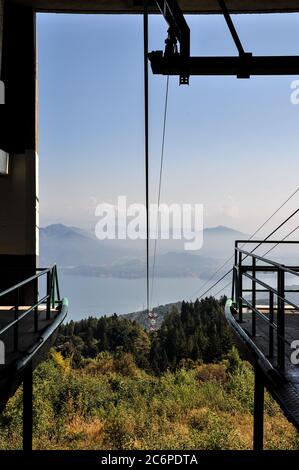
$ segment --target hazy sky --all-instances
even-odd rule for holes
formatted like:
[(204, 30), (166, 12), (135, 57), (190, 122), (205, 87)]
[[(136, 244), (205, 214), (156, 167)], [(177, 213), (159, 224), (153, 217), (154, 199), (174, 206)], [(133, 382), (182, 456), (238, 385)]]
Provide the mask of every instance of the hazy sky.
[[(117, 195), (127, 195), (129, 202), (144, 202), (143, 99), (143, 57), (142, 16), (74, 15), (38, 14), (39, 87), (39, 136), (41, 225), (59, 222), (90, 228), (96, 225), (94, 210), (98, 202), (116, 203)], [(177, 76), (170, 79), (168, 118), (166, 136), (162, 203), (204, 203), (205, 226), (224, 224), (250, 233), (298, 186), (298, 163), (299, 107), (290, 103), (290, 84), (295, 77), (263, 77), (239, 80), (233, 77), (191, 77), (190, 87), (179, 87)], [(299, 14), (287, 15), (251, 15), (233, 17), (246, 51), (258, 54), (299, 54)], [(235, 55), (235, 49), (222, 16), (187, 17), (191, 30), (192, 53), (198, 55)], [(150, 140), (151, 200), (156, 203), (166, 78), (150, 75)], [(150, 18), (150, 50), (162, 49), (166, 33), (166, 25), (160, 16)], [(298, 197), (272, 223), (277, 223), (299, 203)]]

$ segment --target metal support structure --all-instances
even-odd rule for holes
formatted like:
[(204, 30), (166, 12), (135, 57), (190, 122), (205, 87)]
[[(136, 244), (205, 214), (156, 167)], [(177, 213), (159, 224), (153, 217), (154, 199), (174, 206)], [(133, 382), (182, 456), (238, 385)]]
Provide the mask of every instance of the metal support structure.
[(239, 318), (239, 322), (242, 323), (243, 321), (243, 303), (242, 298), (243, 294), (243, 290), (242, 261), (242, 254), (243, 253), (239, 252), (238, 271), (238, 304)]
[(285, 317), (284, 300), (285, 294), (284, 290), (285, 284), (285, 272), (281, 269), (279, 269), (277, 279), (277, 289), (278, 293), (277, 304), (277, 355), (278, 367), (280, 370), (284, 370), (285, 364)]
[(23, 388), (23, 450), (27, 452), (32, 452), (32, 444), (33, 422), (33, 376), (32, 365), (30, 364), (24, 369)]
[(231, 298), (235, 300), (235, 302), (238, 297), (238, 292), (237, 290), (238, 286), (238, 282), (237, 261), (238, 261), (237, 254), (237, 245), (238, 247), (237, 241), (235, 241), (234, 258), (233, 274), (232, 291)]
[[(298, 310), (298, 305), (286, 295), (295, 290), (285, 289), (285, 277), (286, 273), (299, 277), (299, 266), (287, 266), (268, 259), (263, 256), (259, 256), (251, 251), (247, 251), (237, 246), (240, 241), (236, 241), (235, 250), (236, 276), (236, 295), (235, 300), (237, 305), (238, 319), (239, 323), (243, 321), (243, 309), (244, 305), (251, 311), (252, 319), (252, 338), (255, 338), (258, 327), (257, 319), (267, 323), (268, 337), (268, 342), (267, 349), (263, 353), (273, 360), (277, 358), (276, 366), (282, 374), (285, 368), (285, 351), (287, 340), (285, 334), (285, 305), (289, 309), (296, 311)], [(269, 293), (269, 298), (268, 315), (264, 313), (260, 307), (256, 305), (256, 292), (265, 292)], [(257, 277), (258, 272), (267, 272), (277, 276), (277, 286), (275, 289), (273, 286)], [(243, 240), (241, 244), (248, 243), (253, 243), (259, 246), (263, 243), (268, 244), (283, 244), (290, 245), (299, 242), (291, 241), (277, 241), (269, 240), (262, 242), (255, 240)], [(251, 288), (247, 288), (243, 289), (243, 277), (251, 281)], [(246, 292), (251, 292), (251, 303), (247, 297), (242, 295)], [(277, 310), (277, 320), (275, 320), (274, 311)], [(274, 305), (274, 299), (277, 300), (277, 309)], [(251, 258), (251, 262), (244, 263), (244, 261)], [(256, 264), (263, 261), (262, 265)]]
[[(23, 451), (32, 452), (33, 412), (33, 370), (44, 358), (52, 343), (58, 328), (66, 317), (68, 309), (68, 299), (60, 299), (56, 265), (50, 268), (37, 268), (37, 273), (33, 276), (29, 277), (18, 284), (0, 292), (1, 299), (9, 296), (13, 305), (11, 312), (16, 318), (0, 329), (0, 340), (4, 343), (8, 337), (12, 344), (6, 356), (7, 361), (6, 367), (1, 369), (1, 379), (0, 400), (2, 409), (18, 387), (23, 383)], [(39, 281), (41, 277), (47, 284), (47, 292), (42, 297), (35, 300), (29, 305), (24, 305), (24, 292), (27, 286), (33, 285), (39, 293)], [(40, 330), (38, 326), (39, 306), (46, 306), (46, 314), (50, 315), (51, 302), (57, 306), (57, 311), (49, 323)], [(21, 333), (25, 334), (27, 340), (23, 342)], [(25, 322), (24, 327), (20, 327), (21, 322)], [(39, 330), (39, 335), (35, 334)]]
[(242, 45), (230, 15), (225, 2), (224, 0), (218, 0), (219, 5), (221, 9), (226, 22), (231, 34), (236, 46), (240, 56), (245, 54), (245, 52)]
[(183, 57), (190, 57), (190, 30), (180, 7), (176, 0), (156, 0), (157, 5), (169, 26), (172, 32), (176, 37), (180, 44), (180, 55)]
[(237, 276), (237, 269), (236, 265), (233, 266), (232, 283), (231, 298), (235, 300), (236, 300), (238, 295), (237, 292), (238, 279)]
[(273, 327), (274, 315), (274, 296), (273, 291), (269, 291), (269, 358), (272, 359), (274, 354), (274, 331)]
[[(190, 56), (190, 30), (177, 0), (156, 0), (157, 5), (169, 26), (168, 37), (165, 41), (166, 45), (164, 57), (167, 59), (173, 57), (178, 57), (187, 61)], [(180, 78), (180, 85), (189, 84), (189, 73), (187, 65), (182, 67), (179, 74)], [(176, 40), (179, 42), (180, 46), (179, 52), (177, 51)]]
[(192, 57), (185, 59), (179, 56), (175, 56), (168, 58), (164, 57), (162, 51), (153, 51), (149, 56), (153, 73), (165, 75), (180, 75), (183, 70), (187, 69), (189, 75), (206, 76), (234, 76), (241, 78), (253, 76), (286, 75), (299, 75), (299, 56), (253, 56), (245, 54), (244, 56), (233, 56), (223, 57), (219, 56), (207, 57)]
[(256, 274), (256, 260), (253, 256), (252, 259), (252, 278), (253, 276), (252, 283), (252, 302), (251, 302), (253, 307), (252, 312), (252, 337), (254, 338), (256, 335), (256, 310), (255, 312), (256, 304), (256, 280), (255, 282)]
[[(275, 241), (268, 239), (263, 241), (251, 240), (235, 241), (235, 269), (237, 273), (236, 283), (237, 289), (236, 295), (237, 307), (232, 306), (232, 302), (226, 307), (227, 311), (226, 316), (234, 314), (233, 326), (235, 330), (247, 344), (252, 351), (255, 370), (253, 448), (257, 451), (263, 450), (264, 418), (264, 392), (265, 384), (273, 394), (275, 400), (280, 395), (283, 409), (291, 408), (291, 415), (298, 429), (299, 423), (297, 416), (298, 407), (291, 404), (296, 393), (294, 385), (296, 378), (296, 374), (290, 380), (284, 370), (290, 367), (289, 360), (285, 354), (286, 344), (290, 344), (290, 336), (285, 328), (285, 318), (286, 309), (291, 312), (298, 313), (298, 305), (294, 300), (289, 298), (287, 294), (294, 291), (290, 288), (285, 288), (285, 281), (286, 275), (299, 276), (299, 269), (298, 265), (288, 266), (266, 258), (271, 249), (266, 251), (265, 255), (259, 255), (253, 252), (263, 244), (285, 245), (298, 244), (298, 241)], [(247, 329), (238, 324), (243, 320), (243, 307), (249, 310), (244, 321), (248, 321), (250, 313), (252, 316), (252, 336)], [(256, 298), (256, 292), (269, 293), (269, 305), (257, 305)], [(277, 286), (273, 286), (272, 282), (261, 279), (256, 273), (272, 273), (277, 281)], [(243, 289), (242, 277), (251, 281), (251, 285)], [(250, 243), (256, 245), (251, 251), (243, 249), (244, 245)], [(244, 295), (245, 291), (251, 293), (251, 299)], [(290, 395), (290, 400), (286, 399), (285, 393)], [(255, 336), (259, 336), (260, 341), (255, 341)], [(240, 249), (238, 243), (242, 243)], [(288, 390), (285, 392), (284, 387)]]
[[(53, 267), (44, 269), (40, 268), (37, 269), (38, 273), (26, 279), (15, 286), (10, 287), (4, 291), (0, 292), (0, 297), (4, 298), (9, 295), (14, 301), (14, 305), (11, 310), (14, 316), (14, 320), (1, 329), (0, 330), (0, 338), (9, 331), (11, 332), (12, 344), (12, 348), (14, 352), (19, 352), (20, 328), (21, 322), (30, 315), (33, 315), (32, 326), (32, 330), (36, 332), (38, 331), (39, 323), (39, 306), (44, 305), (46, 306), (46, 317), (49, 321), (51, 318), (51, 304), (55, 309), (55, 306), (60, 307), (61, 303), (56, 266)], [(34, 285), (34, 288), (38, 294), (38, 282), (40, 277), (46, 278), (46, 295), (33, 301), (28, 308), (24, 308), (24, 297), (23, 292), (29, 286)], [(19, 308), (23, 305), (22, 310)]]
[[(60, 299), (60, 292), (58, 278), (58, 274), (57, 267), (55, 264), (54, 269), (55, 279), (56, 293), (56, 297), (59, 301)], [(54, 296), (55, 298), (55, 295)]]
[[(176, 0), (155, 0), (161, 12), (169, 26), (169, 35), (166, 41), (166, 54), (161, 51), (155, 51), (149, 54), (153, 74), (172, 75), (176, 75), (180, 76), (180, 84), (188, 84), (190, 75), (207, 76), (235, 76), (238, 78), (249, 78), (254, 75), (295, 75), (299, 74), (299, 56), (259, 56), (255, 57), (250, 53), (245, 52), (227, 8), (224, 0), (217, 0), (220, 7), (239, 54), (238, 56), (220, 57), (215, 56), (211, 57), (190, 57), (190, 29)], [(179, 54), (176, 49), (176, 38), (180, 44)], [(172, 50), (172, 54), (168, 52)]]
[(47, 274), (47, 293), (46, 312), (46, 316), (47, 320), (50, 320), (51, 314), (51, 277), (52, 279), (51, 271), (48, 271)]
[(258, 451), (262, 451), (263, 449), (264, 421), (264, 386), (262, 373), (257, 365), (255, 367), (255, 376), (254, 399), (254, 409), (253, 444), (253, 450)]

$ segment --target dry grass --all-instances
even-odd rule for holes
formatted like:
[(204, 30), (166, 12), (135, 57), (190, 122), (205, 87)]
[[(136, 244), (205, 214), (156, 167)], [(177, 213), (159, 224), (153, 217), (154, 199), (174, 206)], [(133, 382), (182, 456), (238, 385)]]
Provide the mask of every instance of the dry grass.
[[(138, 449), (172, 449), (243, 450), (252, 449), (252, 411), (253, 375), (249, 365), (242, 362), (241, 369), (231, 376), (227, 373), (227, 363), (196, 365), (188, 370), (182, 369), (172, 373), (168, 372), (161, 377), (154, 377), (137, 368), (128, 356), (117, 362), (107, 355), (98, 362), (92, 361), (82, 370), (70, 370), (59, 356), (42, 365), (35, 377), (35, 421), (34, 448), (39, 449), (83, 450)], [(282, 414), (277, 404), (266, 393), (265, 420), (265, 449), (299, 449), (298, 433)], [(22, 395), (20, 390), (9, 403), (0, 426), (0, 449), (20, 448), (22, 427)]]

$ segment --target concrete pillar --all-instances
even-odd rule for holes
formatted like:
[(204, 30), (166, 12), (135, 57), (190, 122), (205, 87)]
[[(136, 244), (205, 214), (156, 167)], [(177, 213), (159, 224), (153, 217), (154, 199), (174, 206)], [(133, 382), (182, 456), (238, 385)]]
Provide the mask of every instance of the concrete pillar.
[(32, 275), (36, 269), (38, 253), (38, 221), (37, 166), (37, 135), (36, 124), (37, 120), (36, 101), (36, 59), (35, 36), (35, 14), (32, 9), (9, 4), (5, 1), (4, 10), (2, 62), (1, 78), (5, 85), (5, 92), (6, 98), (5, 105), (0, 106), (0, 148), (9, 154), (9, 175), (0, 177), (0, 292), (4, 288)]

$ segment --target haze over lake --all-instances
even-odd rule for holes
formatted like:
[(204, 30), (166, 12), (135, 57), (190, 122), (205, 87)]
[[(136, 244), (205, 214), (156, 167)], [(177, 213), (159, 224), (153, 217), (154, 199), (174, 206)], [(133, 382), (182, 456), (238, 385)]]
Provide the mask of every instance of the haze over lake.
[[(105, 315), (128, 313), (144, 309), (144, 300), (146, 295), (145, 284), (145, 279), (132, 279), (102, 278), (79, 276), (72, 276), (61, 273), (59, 277), (61, 290), (64, 296), (68, 297), (70, 305), (68, 317), (68, 320), (77, 320), (86, 317), (90, 315), (99, 317)], [(153, 306), (170, 303), (184, 299), (188, 299), (204, 281), (198, 278), (157, 278), (155, 285), (155, 290), (158, 294), (154, 298)]]
[[(136, 312), (145, 309), (146, 291), (144, 248), (144, 243), (124, 241), (124, 243), (100, 241), (90, 232), (79, 228), (57, 224), (41, 229), (41, 265), (45, 267), (58, 263), (61, 292), (63, 296), (68, 297), (70, 304), (68, 319), (77, 320), (91, 315), (96, 316)], [(151, 307), (184, 300), (195, 300), (197, 295), (201, 294), (232, 266), (230, 264), (224, 265), (216, 277), (211, 278), (225, 259), (232, 256), (235, 239), (247, 239), (248, 236), (228, 227), (219, 226), (204, 229), (204, 244), (202, 249), (197, 252), (184, 251), (180, 245), (174, 245), (173, 241), (164, 240), (160, 242), (156, 262), (154, 290)], [(272, 259), (289, 261), (287, 252), (282, 253), (277, 247), (271, 254)], [(230, 281), (228, 277), (210, 291), (208, 295), (216, 295)], [(229, 294), (230, 286), (218, 295)], [(289, 285), (294, 284), (294, 279), (285, 279)], [(201, 286), (211, 279), (206, 287)], [(294, 263), (294, 254), (290, 258)]]
[[(76, 227), (70, 227), (60, 224), (55, 224), (40, 230), (41, 250), (41, 266), (48, 266), (58, 263), (61, 293), (69, 299), (70, 305), (68, 319), (80, 319), (90, 315), (97, 316), (128, 313), (145, 309), (146, 291), (144, 248), (144, 241), (132, 242), (126, 239), (123, 243), (97, 240), (93, 233)], [(231, 252), (235, 239), (244, 237), (245, 235), (231, 228), (220, 226), (204, 229), (204, 247), (196, 253), (184, 251), (180, 241), (172, 240), (159, 241), (159, 249), (157, 254), (154, 289), (151, 306), (155, 306), (193, 298), (200, 288)], [(218, 284), (214, 292), (218, 292), (226, 283)]]

